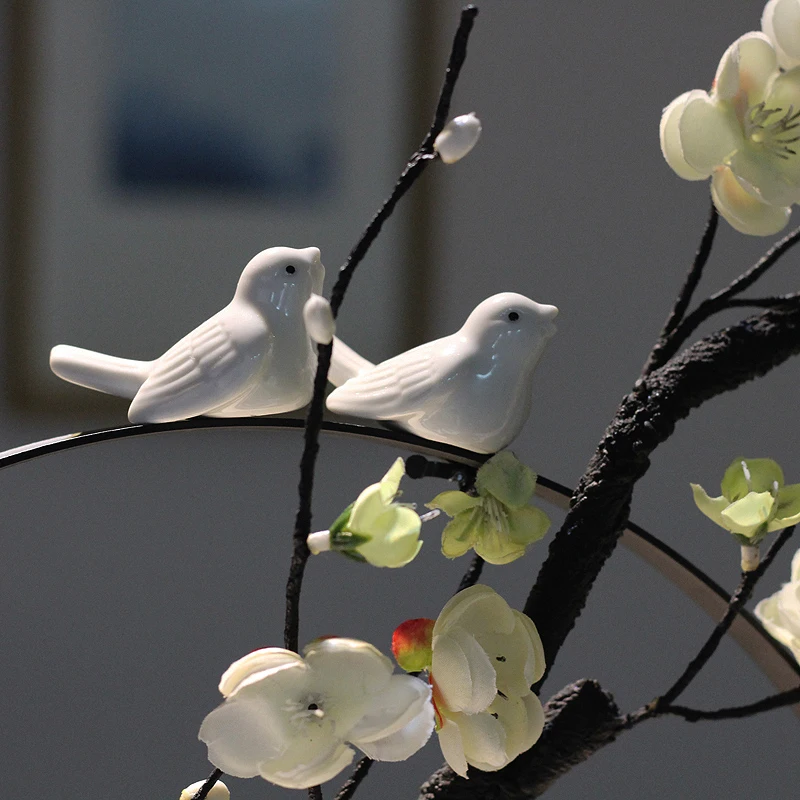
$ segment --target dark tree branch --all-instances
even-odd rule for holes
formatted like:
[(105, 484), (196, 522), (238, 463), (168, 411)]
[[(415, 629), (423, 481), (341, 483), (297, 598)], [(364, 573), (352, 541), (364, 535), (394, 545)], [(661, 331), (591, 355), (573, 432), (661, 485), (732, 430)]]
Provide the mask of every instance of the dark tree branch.
[(719, 216), (715, 206), (712, 201), (705, 229), (693, 263), (688, 272), (683, 286), (656, 342), (643, 369), (642, 375), (645, 376), (663, 364), (666, 359), (662, 360), (661, 353), (666, 346), (670, 335), (683, 319), (694, 292), (702, 276), (703, 270), (710, 255), (718, 225)]
[[(324, 397), (332, 352), (332, 344), (318, 346), (318, 362), (312, 398), (307, 415), (298, 489), (298, 507), (293, 535), (293, 550), (287, 582), (284, 645), (287, 649), (297, 651), (299, 634), (299, 605), (305, 567), (310, 554), (306, 542), (311, 529), (311, 509), (314, 475), (324, 408)], [(469, 6), (463, 10), (452, 48), (443, 86), (432, 125), (420, 149), (414, 154), (401, 175), (391, 194), (369, 224), (341, 269), (331, 295), (331, 309), (336, 317), (353, 274), (398, 202), (434, 158), (433, 141), (443, 128), (449, 109), (453, 90), (465, 58), (469, 35), (478, 12), (475, 7)]]
[(573, 496), (573, 505), (551, 547), (524, 609), (535, 622), (543, 640), (548, 670), (552, 667), (559, 650), (581, 612), (596, 577), (611, 554), (626, 523), (634, 486), (649, 468), (651, 452), (671, 435), (677, 422), (706, 401), (767, 372), (800, 351), (800, 302), (762, 312), (704, 338), (643, 380), (633, 392), (624, 398)]
[(336, 795), (334, 800), (350, 800), (354, 793), (366, 776), (374, 762), (370, 757), (363, 757), (358, 763), (350, 778), (343, 784), (340, 790)]
[(457, 593), (476, 584), (480, 578), (484, 564), (484, 559), (476, 553), (472, 559), (470, 565), (462, 577), (456, 592)]
[(619, 731), (619, 712), (612, 698), (595, 681), (583, 680), (567, 687), (549, 700), (545, 707), (545, 726), (541, 737), (532, 749), (522, 754), (500, 772), (482, 772), (470, 767), (468, 780), (458, 776), (446, 766), (437, 771), (421, 789), (419, 800), (510, 800), (538, 797), (559, 777), (577, 764), (585, 760), (597, 750), (614, 740)]
[(800, 241), (800, 228), (797, 228), (777, 243), (755, 264), (726, 287), (705, 300), (692, 312), (681, 321), (667, 337), (665, 341), (659, 340), (651, 355), (645, 370), (645, 374), (664, 364), (677, 353), (681, 346), (696, 328), (709, 317), (731, 305), (730, 300), (751, 286), (761, 277), (790, 249)]
[(660, 713), (680, 716), (691, 723), (702, 720), (714, 720), (733, 719), (749, 717), (763, 712), (796, 704), (800, 702), (800, 686), (793, 689), (773, 695), (753, 703), (741, 706), (708, 711), (688, 708), (681, 706), (669, 705), (661, 709)]
[(725, 308), (740, 307), (755, 307), (768, 308), (778, 306), (797, 301), (800, 297), (800, 293), (791, 293), (787, 294), (761, 298), (734, 298), (727, 300)]

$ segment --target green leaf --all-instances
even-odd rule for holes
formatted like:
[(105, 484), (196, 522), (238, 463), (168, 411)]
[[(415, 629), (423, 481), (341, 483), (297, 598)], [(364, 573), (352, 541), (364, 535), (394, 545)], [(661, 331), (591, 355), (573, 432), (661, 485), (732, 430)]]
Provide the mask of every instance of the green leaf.
[(356, 533), (348, 530), (341, 530), (331, 534), (331, 549), (341, 552), (347, 550), (353, 550), (371, 541), (372, 537), (368, 535)]
[(481, 496), (491, 495), (504, 504), (512, 508), (518, 508), (527, 504), (534, 492), (537, 476), (532, 470), (522, 463), (509, 451), (502, 451), (491, 458), (478, 470), (476, 478), (476, 489)]

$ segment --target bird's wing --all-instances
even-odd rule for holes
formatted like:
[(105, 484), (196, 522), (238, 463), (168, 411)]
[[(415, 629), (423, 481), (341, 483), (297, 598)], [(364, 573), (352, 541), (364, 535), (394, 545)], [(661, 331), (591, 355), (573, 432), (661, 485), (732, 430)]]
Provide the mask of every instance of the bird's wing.
[(331, 411), (377, 419), (399, 419), (418, 410), (420, 401), (428, 398), (439, 382), (439, 377), (447, 371), (447, 357), (443, 358), (440, 342), (430, 342), (379, 364), (348, 380), (328, 396), (327, 405)]
[[(237, 334), (235, 339), (222, 315), (218, 314), (208, 320), (178, 342), (157, 360), (150, 375), (144, 383), (131, 404), (128, 415), (131, 422), (169, 422), (207, 413), (238, 398), (249, 386), (251, 378), (263, 367), (263, 360), (256, 358), (257, 352), (252, 343), (253, 336), (242, 336), (242, 318), (237, 319)], [(266, 328), (262, 325), (262, 338), (267, 339)]]

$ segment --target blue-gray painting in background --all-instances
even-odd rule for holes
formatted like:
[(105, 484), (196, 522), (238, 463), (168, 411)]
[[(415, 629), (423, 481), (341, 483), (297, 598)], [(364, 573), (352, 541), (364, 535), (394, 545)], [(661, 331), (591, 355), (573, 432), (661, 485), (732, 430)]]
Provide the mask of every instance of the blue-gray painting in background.
[(328, 98), (334, 66), (333, 18), (336, 4), (323, 0), (115, 0), (112, 39), (113, 67), (110, 77), (109, 148), (112, 181), (121, 188), (138, 190), (256, 192), (286, 199), (306, 199), (330, 188), (336, 152)]

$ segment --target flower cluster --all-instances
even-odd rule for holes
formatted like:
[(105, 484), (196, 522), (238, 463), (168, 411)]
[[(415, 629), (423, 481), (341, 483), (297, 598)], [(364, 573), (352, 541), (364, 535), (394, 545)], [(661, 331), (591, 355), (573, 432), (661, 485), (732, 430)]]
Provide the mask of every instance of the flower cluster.
[(762, 21), (763, 32), (750, 32), (736, 40), (723, 55), (710, 91), (696, 89), (682, 94), (663, 110), (660, 127), (661, 149), (670, 167), (681, 177), (688, 180), (702, 180), (710, 177), (713, 202), (721, 215), (736, 229), (746, 234), (771, 235), (787, 225), (793, 204), (800, 200), (800, 60), (800, 0), (770, 0), (765, 9)]
[(446, 761), (457, 774), (466, 777), (468, 765), (487, 771), (496, 771), (504, 767), (538, 740), (544, 725), (543, 709), (538, 697), (530, 689), (542, 676), (545, 664), (542, 644), (534, 623), (521, 612), (513, 610), (491, 587), (476, 585), (458, 593), (446, 604), (436, 621), (422, 619), (406, 621), (395, 631), (392, 648), (398, 663), (407, 670), (429, 669), (440, 745)]
[(537, 477), (535, 473), (519, 461), (507, 450), (492, 457), (477, 472), (476, 483), (477, 496), (458, 491), (446, 491), (436, 496), (427, 506), (442, 510), (452, 518), (442, 532), (442, 551), (445, 556), (454, 558), (464, 554), (471, 548), (488, 562), (494, 564), (505, 564), (523, 556), (528, 545), (542, 538), (550, 527), (550, 520), (542, 510), (530, 505), (529, 501), (534, 491)]
[(308, 788), (333, 778), (352, 761), (354, 754), (349, 741), (375, 760), (398, 761), (408, 758), (426, 743), (434, 727), (430, 687), (420, 680), (407, 675), (393, 675), (392, 662), (371, 645), (358, 640), (335, 637), (314, 641), (304, 649), (304, 657), (283, 648), (260, 649), (236, 661), (222, 676), (219, 688), (226, 701), (206, 716), (198, 736), (208, 747), (209, 761), (227, 774), (245, 778), (259, 776), (285, 788)]

